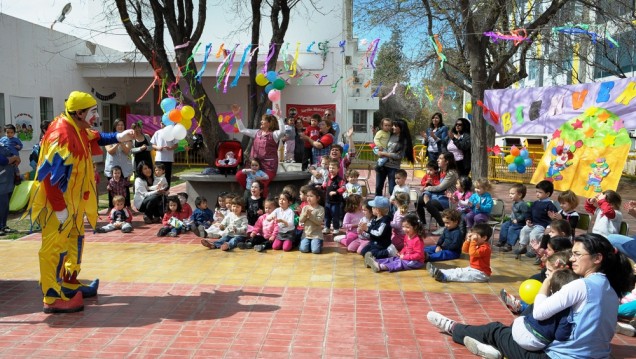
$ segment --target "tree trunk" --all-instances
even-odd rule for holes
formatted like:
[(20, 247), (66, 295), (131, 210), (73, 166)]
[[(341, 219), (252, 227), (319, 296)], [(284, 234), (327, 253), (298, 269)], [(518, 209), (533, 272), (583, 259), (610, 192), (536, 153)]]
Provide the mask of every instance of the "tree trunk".
[[(473, 120), (471, 126), (471, 154), (472, 158), (471, 169), (471, 176), (473, 179), (478, 178), (487, 178), (488, 170), (488, 161), (486, 147), (488, 145), (487, 138), (487, 128), (489, 126), (484, 119), (482, 108), (474, 104), (478, 100), (483, 100), (486, 88), (487, 73), (484, 59), (486, 55), (474, 54), (471, 61), (472, 97), (473, 104), (472, 109)], [(479, 49), (485, 51), (485, 47)]]

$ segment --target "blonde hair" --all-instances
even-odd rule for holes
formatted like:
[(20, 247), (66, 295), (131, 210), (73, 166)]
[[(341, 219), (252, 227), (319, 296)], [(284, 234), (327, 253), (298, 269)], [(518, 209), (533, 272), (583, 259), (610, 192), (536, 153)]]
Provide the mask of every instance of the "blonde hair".
[(492, 186), (488, 179), (485, 179), (481, 178), (483, 179), (478, 179), (474, 181), (473, 186), (475, 188), (479, 188), (483, 190), (485, 191), (483, 192), (489, 192), (492, 190)]
[(395, 194), (394, 199), (396, 201), (398, 209), (399, 209), (402, 214), (406, 213), (408, 209), (410, 198), (409, 194), (408, 194), (404, 192), (399, 192)]

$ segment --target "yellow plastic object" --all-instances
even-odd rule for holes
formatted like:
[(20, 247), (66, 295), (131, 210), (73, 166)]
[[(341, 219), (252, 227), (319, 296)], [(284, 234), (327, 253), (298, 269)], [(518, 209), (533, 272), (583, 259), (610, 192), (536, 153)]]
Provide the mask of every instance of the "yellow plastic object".
[(14, 188), (14, 190), (10, 202), (9, 211), (19, 211), (23, 209), (28, 203), (30, 190), (34, 182), (35, 181), (24, 181)]

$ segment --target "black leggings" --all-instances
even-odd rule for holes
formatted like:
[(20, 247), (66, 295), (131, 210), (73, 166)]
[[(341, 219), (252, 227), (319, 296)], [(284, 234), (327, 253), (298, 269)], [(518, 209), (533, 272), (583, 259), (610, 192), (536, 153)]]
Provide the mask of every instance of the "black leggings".
[(139, 211), (144, 213), (147, 216), (151, 218), (157, 217), (162, 219), (164, 212), (165, 196), (160, 194), (154, 194), (152, 195), (146, 196), (140, 206)]
[(464, 336), (470, 337), (482, 343), (496, 347), (506, 358), (518, 358), (541, 359), (549, 357), (542, 351), (528, 351), (519, 346), (512, 338), (511, 327), (506, 326), (499, 322), (493, 322), (483, 325), (475, 326), (460, 324), (455, 324), (452, 335), (453, 341), (463, 345)]
[(444, 225), (442, 218), (441, 213), (445, 208), (443, 206), (439, 201), (432, 199), (429, 200), (428, 203), (424, 204), (423, 195), (421, 196), (417, 204), (416, 210), (421, 222), (426, 224), (425, 213), (425, 209), (430, 213), (440, 227), (443, 227)]

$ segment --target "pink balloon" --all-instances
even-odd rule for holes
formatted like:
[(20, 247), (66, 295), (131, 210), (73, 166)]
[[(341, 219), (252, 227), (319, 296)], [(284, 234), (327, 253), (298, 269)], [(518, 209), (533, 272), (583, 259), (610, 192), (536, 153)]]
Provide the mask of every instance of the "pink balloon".
[(275, 102), (279, 100), (281, 95), (279, 90), (274, 90), (276, 89), (272, 90), (268, 93), (268, 98), (271, 100), (269, 101)]

